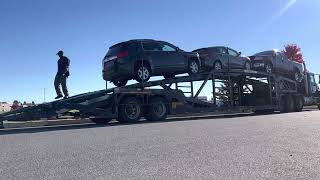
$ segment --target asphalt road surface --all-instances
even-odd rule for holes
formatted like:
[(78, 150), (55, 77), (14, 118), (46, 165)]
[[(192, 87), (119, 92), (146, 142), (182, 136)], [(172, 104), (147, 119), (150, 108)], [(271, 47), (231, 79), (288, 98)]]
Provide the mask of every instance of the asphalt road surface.
[(184, 120), (155, 123), (144, 123), (129, 125), (123, 125), (115, 124), (106, 126), (86, 125), (46, 128), (37, 128), (22, 130), (0, 130), (0, 179), (31, 179), (122, 179), (247, 179), (320, 179), (320, 111), (308, 111), (299, 113), (265, 115), (261, 116), (222, 117), (192, 120)]

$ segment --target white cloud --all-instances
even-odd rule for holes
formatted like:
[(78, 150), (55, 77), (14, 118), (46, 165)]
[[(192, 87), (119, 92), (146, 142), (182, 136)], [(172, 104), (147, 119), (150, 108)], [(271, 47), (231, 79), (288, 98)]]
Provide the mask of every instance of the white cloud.
[(287, 1), (286, 5), (273, 15), (267, 23), (266, 26), (269, 26), (270, 25), (275, 21), (286, 13), (290, 8), (291, 7), (298, 1), (296, 0), (288, 0), (288, 3)]

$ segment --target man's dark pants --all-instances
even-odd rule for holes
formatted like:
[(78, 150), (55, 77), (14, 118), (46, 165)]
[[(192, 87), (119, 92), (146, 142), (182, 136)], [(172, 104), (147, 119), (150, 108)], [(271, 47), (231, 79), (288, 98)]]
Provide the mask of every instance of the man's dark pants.
[(67, 87), (67, 83), (66, 83), (68, 76), (64, 76), (59, 74), (57, 74), (55, 78), (54, 84), (57, 95), (62, 95), (60, 88), (60, 84), (62, 87), (62, 88), (64, 96), (69, 96)]

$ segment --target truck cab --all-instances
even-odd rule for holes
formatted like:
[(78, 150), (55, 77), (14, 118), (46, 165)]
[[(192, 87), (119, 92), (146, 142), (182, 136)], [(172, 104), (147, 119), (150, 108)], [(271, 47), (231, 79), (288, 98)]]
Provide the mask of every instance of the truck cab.
[(320, 94), (320, 90), (318, 84), (319, 83), (320, 85), (320, 75), (319, 78), (319, 82), (316, 81), (316, 74), (315, 74), (311, 72), (306, 72), (305, 75), (305, 90), (304, 105), (308, 106), (309, 105), (313, 105), (317, 104), (318, 101), (319, 103)]

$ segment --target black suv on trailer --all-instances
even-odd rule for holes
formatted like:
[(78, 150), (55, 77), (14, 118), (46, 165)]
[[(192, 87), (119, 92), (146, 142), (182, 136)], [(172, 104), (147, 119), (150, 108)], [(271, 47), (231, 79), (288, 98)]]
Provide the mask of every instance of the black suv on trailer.
[(245, 57), (241, 56), (241, 52), (238, 52), (228, 47), (222, 46), (217, 46), (215, 47), (210, 47), (198, 49), (193, 51), (194, 52), (198, 52), (201, 60), (202, 66), (203, 69), (207, 69), (211, 70), (212, 69), (216, 70), (227, 69), (243, 69), (250, 70), (251, 68), (251, 60), (247, 57)]
[(201, 64), (198, 53), (194, 52), (186, 52), (167, 42), (147, 39), (142, 39), (138, 40), (132, 40), (116, 44), (110, 47), (109, 50), (103, 60), (103, 76), (104, 80), (113, 82), (117, 86), (122, 86), (126, 85), (127, 81), (131, 79), (135, 79), (139, 82), (143, 82), (148, 81), (151, 76), (164, 76), (165, 78), (169, 78), (173, 77), (177, 74), (189, 73), (190, 74), (197, 74), (200, 70)]
[(295, 62), (287, 58), (287, 56), (283, 53), (276, 50), (268, 50), (270, 51), (266, 51), (258, 53), (250, 57), (252, 61), (254, 71), (255, 70), (263, 70), (268, 73), (273, 73), (288, 77), (299, 82), (303, 81), (303, 75), (305, 70), (303, 64), (301, 63)]

